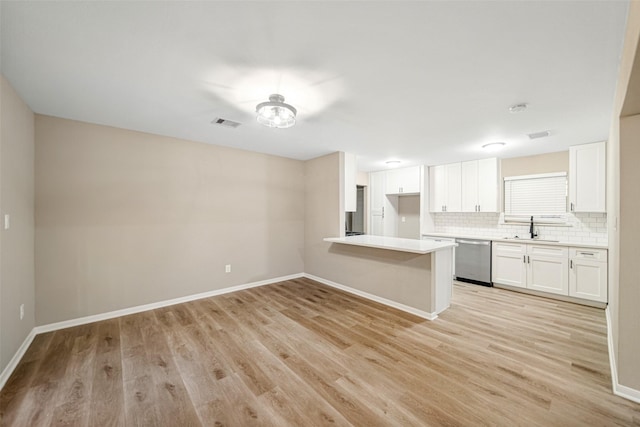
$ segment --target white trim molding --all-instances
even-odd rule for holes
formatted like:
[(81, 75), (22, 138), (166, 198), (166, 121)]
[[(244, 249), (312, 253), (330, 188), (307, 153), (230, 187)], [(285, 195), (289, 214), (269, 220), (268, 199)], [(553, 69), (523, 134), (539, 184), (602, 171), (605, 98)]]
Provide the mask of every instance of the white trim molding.
[(352, 294), (401, 310), (415, 315), (428, 320), (434, 320), (438, 317), (438, 313), (431, 313), (408, 306), (385, 298), (381, 297), (359, 290), (310, 274), (304, 273), (304, 277), (321, 283), (334, 288), (339, 289)]
[(187, 296), (113, 311), (39, 326), (34, 327), (24, 341), (9, 363), (0, 375), (0, 391), (2, 389), (31, 344), (36, 335), (44, 333), (118, 317), (137, 313), (182, 303), (252, 288), (304, 277), (304, 273), (295, 274), (239, 285)]
[(291, 275), (229, 287), (162, 301), (113, 311), (69, 320), (40, 326), (34, 328), (36, 334), (38, 334), (81, 325), (128, 315), (165, 307), (196, 300), (239, 291), (303, 277), (305, 273), (300, 273)]
[(609, 305), (605, 310), (607, 326), (607, 336), (612, 384), (612, 390), (614, 394), (635, 402), (640, 403), (640, 391), (623, 385), (619, 384), (618, 380), (616, 356), (613, 340), (611, 316)]
[(27, 336), (21, 345), (8, 364), (5, 368), (0, 375), (0, 391), (2, 389), (22, 358), (33, 341), (36, 336), (35, 327)]

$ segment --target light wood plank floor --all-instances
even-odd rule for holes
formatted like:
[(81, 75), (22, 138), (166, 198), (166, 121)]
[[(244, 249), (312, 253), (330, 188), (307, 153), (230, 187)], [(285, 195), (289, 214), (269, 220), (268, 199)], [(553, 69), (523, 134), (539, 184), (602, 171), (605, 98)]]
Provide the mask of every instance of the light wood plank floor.
[(478, 425), (531, 426), (640, 425), (640, 405), (612, 395), (607, 351), (605, 318), (602, 310), (495, 289), (456, 283), (452, 306), (433, 323), (305, 279), (298, 279), (45, 334), (38, 335), (0, 395), (0, 414), (3, 426), (93, 425), (204, 426), (309, 426), (332, 425), (375, 426)]

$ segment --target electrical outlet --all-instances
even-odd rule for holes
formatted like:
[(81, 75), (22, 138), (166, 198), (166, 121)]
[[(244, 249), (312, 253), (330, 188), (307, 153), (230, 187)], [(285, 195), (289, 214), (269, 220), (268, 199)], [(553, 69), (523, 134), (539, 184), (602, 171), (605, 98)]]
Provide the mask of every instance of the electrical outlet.
[(24, 317), (24, 304), (21, 304), (20, 307), (20, 319), (21, 321)]
[(401, 217), (401, 222), (404, 222), (402, 223), (406, 222), (406, 217), (404, 216)]
[(225, 271), (226, 273), (230, 273), (231, 271), (231, 264), (227, 264), (226, 266), (225, 264)]

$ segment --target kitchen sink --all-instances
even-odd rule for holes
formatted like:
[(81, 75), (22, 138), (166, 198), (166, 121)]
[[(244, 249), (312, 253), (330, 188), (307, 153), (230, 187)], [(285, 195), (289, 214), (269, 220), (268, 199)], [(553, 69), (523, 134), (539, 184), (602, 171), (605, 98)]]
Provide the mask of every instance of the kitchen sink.
[(518, 240), (536, 242), (536, 241), (541, 242), (559, 243), (559, 240), (544, 239), (532, 238), (534, 239), (529, 238), (515, 237), (506, 237), (503, 239), (510, 240)]

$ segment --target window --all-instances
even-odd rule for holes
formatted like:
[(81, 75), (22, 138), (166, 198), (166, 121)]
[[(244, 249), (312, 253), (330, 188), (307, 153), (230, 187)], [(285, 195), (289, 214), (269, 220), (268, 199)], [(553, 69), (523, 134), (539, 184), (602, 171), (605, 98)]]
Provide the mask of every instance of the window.
[(504, 222), (528, 222), (533, 215), (536, 223), (562, 224), (566, 222), (567, 190), (567, 181), (566, 172), (558, 173), (518, 176), (504, 178), (504, 201), (505, 205), (504, 216)]

